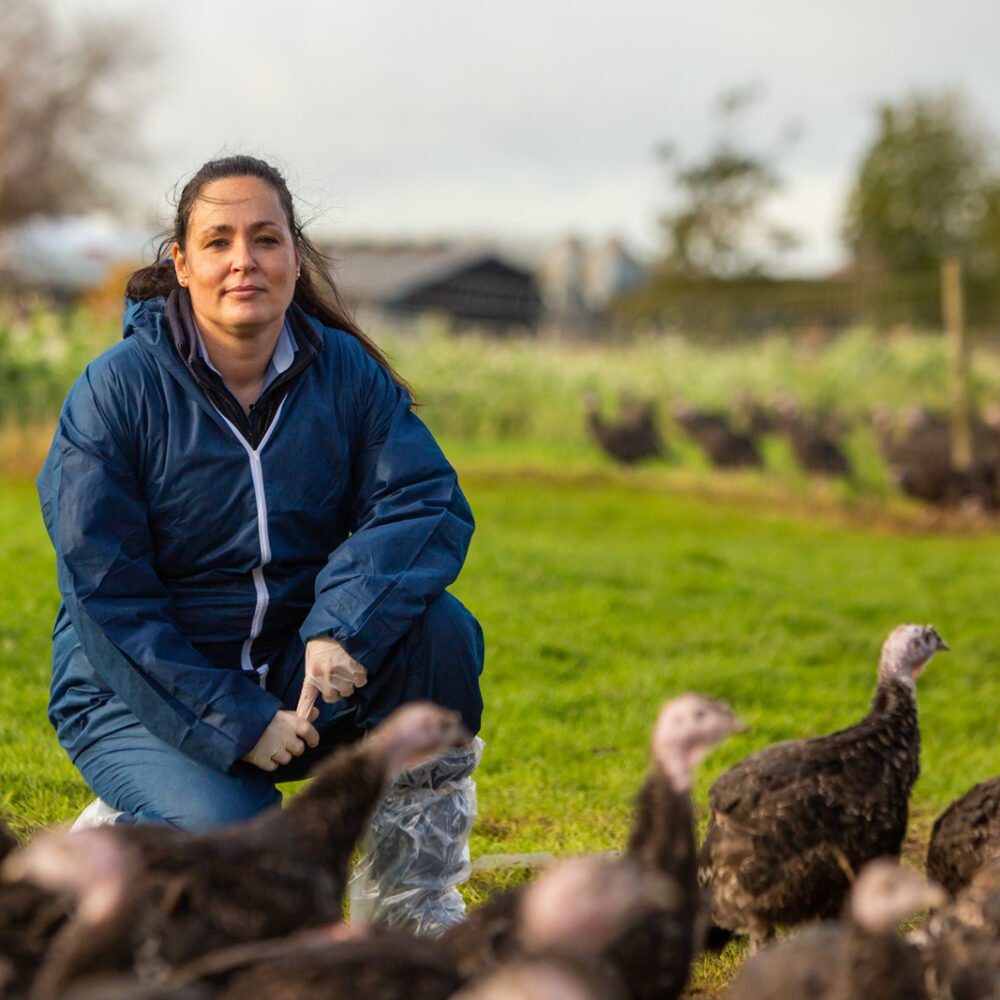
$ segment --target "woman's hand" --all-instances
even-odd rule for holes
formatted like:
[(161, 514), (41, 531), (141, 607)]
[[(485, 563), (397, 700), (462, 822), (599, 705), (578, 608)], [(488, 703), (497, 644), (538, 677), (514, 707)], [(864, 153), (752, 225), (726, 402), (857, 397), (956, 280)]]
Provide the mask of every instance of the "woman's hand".
[(331, 638), (313, 638), (306, 643), (305, 654), (305, 677), (296, 714), (304, 720), (312, 717), (314, 703), (318, 695), (322, 694), (323, 700), (330, 703), (354, 693), (355, 689), (367, 684), (367, 672), (363, 665), (348, 654), (338, 642)]
[(242, 759), (265, 771), (275, 771), (278, 766), (289, 763), (293, 756), (300, 756), (307, 747), (317, 747), (320, 735), (307, 719), (294, 712), (280, 708), (273, 717), (256, 744)]

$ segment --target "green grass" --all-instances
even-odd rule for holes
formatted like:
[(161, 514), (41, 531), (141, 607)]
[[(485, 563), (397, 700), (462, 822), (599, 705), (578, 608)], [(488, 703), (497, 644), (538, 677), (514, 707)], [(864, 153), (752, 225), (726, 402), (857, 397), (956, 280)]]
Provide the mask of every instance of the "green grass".
[[(621, 847), (628, 830), (632, 798), (646, 768), (648, 733), (661, 700), (690, 688), (728, 699), (752, 727), (716, 750), (701, 767), (693, 797), (702, 809), (712, 778), (733, 761), (775, 740), (825, 732), (855, 722), (868, 707), (881, 639), (900, 621), (932, 621), (951, 645), (919, 679), (924, 767), (912, 800), (908, 860), (920, 865), (931, 822), (952, 798), (1000, 769), (995, 717), (1000, 687), (996, 594), (1000, 591), (1000, 539), (993, 522), (924, 511), (891, 490), (864, 416), (872, 405), (947, 404), (948, 368), (940, 335), (884, 336), (858, 329), (819, 346), (781, 334), (720, 349), (670, 335), (615, 345), (499, 341), (473, 336), (379, 336), (425, 402), (419, 411), (459, 468), (479, 523), (467, 566), (454, 590), (482, 621), (487, 638), (483, 764), (477, 776), (480, 808), (472, 855), (542, 851), (564, 854)], [(86, 359), (118, 337), (115, 320), (40, 312), (0, 324), (0, 537), (0, 669), (4, 683), (0, 719), (0, 808), (22, 834), (72, 818), (91, 797), (46, 723), (50, 631), (57, 604), (53, 560), (28, 474), (36, 467), (60, 399)], [(797, 471), (784, 441), (767, 438), (763, 471), (720, 474), (666, 421), (673, 456), (629, 473), (610, 468), (584, 429), (580, 394), (595, 388), (611, 410), (622, 390), (658, 400), (663, 417), (677, 398), (724, 409), (742, 392), (763, 400), (791, 391), (808, 407), (829, 406), (856, 422), (847, 444), (858, 471), (855, 482), (816, 483)], [(972, 393), (977, 402), (1000, 398), (1000, 355), (979, 345), (973, 358)], [(698, 990), (715, 993), (743, 954), (730, 949), (721, 959), (698, 964)], [(476, 875), (465, 891), (471, 903), (528, 875), (519, 868)]]
[[(920, 381), (930, 403), (942, 395), (933, 339), (919, 337), (902, 349), (855, 335), (816, 358), (769, 340), (753, 358), (744, 347), (720, 353), (669, 342), (627, 348), (568, 347), (552, 351), (527, 343), (501, 345), (474, 339), (401, 342), (402, 366), (429, 404), (420, 410), (460, 469), (479, 523), (468, 564), (454, 590), (482, 621), (487, 637), (485, 756), (477, 777), (481, 815), (472, 839), (472, 855), (550, 851), (558, 855), (622, 847), (628, 831), (632, 797), (645, 771), (649, 730), (661, 700), (691, 688), (729, 699), (752, 729), (717, 749), (702, 766), (693, 795), (702, 810), (710, 782), (727, 764), (772, 741), (834, 730), (858, 719), (870, 700), (880, 642), (899, 621), (932, 621), (953, 647), (920, 677), (924, 770), (913, 795), (908, 860), (921, 864), (931, 821), (953, 797), (1000, 769), (995, 743), (999, 640), (995, 609), (1000, 573), (1000, 541), (991, 522), (932, 514), (892, 494), (867, 429), (857, 426), (849, 444), (860, 473), (855, 483), (818, 483), (797, 472), (783, 441), (768, 439), (762, 471), (720, 474), (687, 442), (674, 438), (674, 457), (627, 473), (610, 467), (584, 433), (578, 393), (594, 384), (610, 402), (621, 389), (668, 393), (684, 382), (687, 397), (714, 406), (757, 384), (799, 384), (815, 402), (840, 384), (856, 413), (883, 391), (892, 403)], [(0, 663), (4, 690), (0, 726), (0, 810), (22, 834), (74, 817), (91, 796), (57, 744), (45, 717), (49, 668), (49, 635), (57, 604), (53, 560), (27, 473), (36, 468), (47, 436), (34, 425), (21, 430), (9, 425), (0, 439), (0, 469), (23, 471), (0, 481), (0, 568)], [(744, 956), (738, 946), (695, 965), (693, 994), (716, 995)], [(530, 876), (524, 867), (476, 874), (464, 890), (471, 904)], [(872, 377), (850, 389), (852, 352), (864, 358)], [(992, 358), (979, 366), (981, 385), (990, 385)]]
[(33, 484), (22, 480), (0, 480), (0, 569), (4, 577), (0, 592), (0, 675), (3, 679), (3, 707), (0, 716), (0, 808), (15, 828), (24, 832), (43, 824), (66, 818), (89, 799), (85, 786), (56, 743), (46, 718), (50, 656), (50, 633), (58, 603), (55, 588), (55, 561), (42, 523)]
[(710, 778), (731, 761), (768, 742), (848, 725), (864, 712), (873, 689), (879, 645), (890, 629), (902, 621), (933, 621), (954, 649), (938, 658), (922, 678), (920, 696), (924, 729), (924, 772), (914, 796), (914, 813), (924, 825), (972, 780), (1000, 770), (993, 719), (998, 689), (995, 596), (1000, 540), (990, 534), (974, 538), (903, 535), (688, 495), (677, 496), (623, 477), (534, 481), (471, 475), (467, 482), (480, 527), (457, 592), (481, 618), (488, 637), (486, 738), (490, 744), (483, 768), (483, 850), (554, 849), (557, 853), (618, 845), (628, 822), (629, 798), (643, 771), (648, 731), (660, 700), (691, 688), (729, 699), (753, 729), (717, 750), (703, 769), (696, 796), (702, 802)]
[[(535, 467), (481, 456), (459, 464), (479, 524), (468, 563), (454, 590), (481, 620), (487, 636), (485, 754), (477, 776), (480, 816), (472, 842), (472, 855), (548, 851), (560, 855), (622, 847), (629, 827), (631, 801), (645, 770), (650, 727), (662, 700), (691, 688), (728, 699), (752, 729), (717, 748), (701, 768), (693, 796), (702, 811), (709, 783), (724, 767), (766, 743), (846, 726), (864, 714), (873, 689), (879, 645), (890, 629), (902, 621), (933, 621), (953, 650), (939, 655), (919, 680), (924, 770), (914, 792), (908, 855), (920, 865), (931, 821), (951, 799), (1000, 769), (995, 717), (1000, 695), (996, 594), (1000, 588), (1000, 537), (987, 531), (943, 536), (924, 534), (913, 519), (878, 519), (842, 508), (834, 498), (809, 508), (794, 491), (782, 493), (754, 476), (693, 477), (672, 469), (623, 474), (597, 462)], [(4, 709), (0, 717), (0, 809), (22, 833), (71, 819), (91, 797), (45, 722), (50, 629), (56, 606), (53, 561), (30, 482), (4, 478), (0, 483), (0, 561), (5, 573), (0, 595), (0, 667), (4, 680)], [(698, 964), (694, 976), (697, 995), (715, 995), (743, 957), (739, 948)], [(529, 876), (524, 868), (475, 875), (465, 890), (472, 905)]]
[[(1000, 539), (992, 534), (938, 537), (853, 524), (850, 519), (782, 513), (769, 505), (669, 490), (670, 478), (628, 476), (594, 466), (589, 475), (535, 473), (470, 465), (463, 479), (480, 523), (466, 568), (454, 590), (481, 619), (488, 638), (484, 737), (488, 744), (479, 780), (481, 812), (473, 853), (551, 850), (558, 854), (620, 846), (628, 824), (630, 799), (645, 769), (647, 735), (661, 700), (693, 688), (730, 700), (752, 728), (717, 750), (702, 769), (695, 797), (702, 802), (710, 779), (727, 764), (765, 743), (847, 725), (862, 714), (872, 693), (879, 644), (890, 629), (901, 621), (933, 621), (952, 646), (920, 679), (920, 699), (924, 733), (924, 771), (914, 794), (915, 825), (923, 836), (933, 815), (971, 783), (1000, 769), (995, 743), (995, 709), (1000, 691), (995, 595), (1000, 585)], [(22, 830), (71, 817), (88, 795), (64, 759), (45, 720), (50, 628), (56, 605), (53, 564), (30, 484), (6, 479), (0, 487), (0, 554), (6, 575), (0, 603), (5, 704), (0, 732), (3, 809)]]

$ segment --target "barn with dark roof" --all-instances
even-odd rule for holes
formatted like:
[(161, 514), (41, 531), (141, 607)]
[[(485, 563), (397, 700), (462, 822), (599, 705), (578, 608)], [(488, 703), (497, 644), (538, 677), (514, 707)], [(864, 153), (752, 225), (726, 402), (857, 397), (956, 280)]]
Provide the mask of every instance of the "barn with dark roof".
[(482, 247), (441, 244), (373, 244), (332, 245), (326, 249), (334, 262), (334, 276), (349, 305), (356, 310), (374, 310), (388, 315), (410, 317), (426, 313), (442, 313), (459, 322), (503, 328), (517, 327), (534, 328), (542, 316), (542, 299), (534, 275), (494, 250)]

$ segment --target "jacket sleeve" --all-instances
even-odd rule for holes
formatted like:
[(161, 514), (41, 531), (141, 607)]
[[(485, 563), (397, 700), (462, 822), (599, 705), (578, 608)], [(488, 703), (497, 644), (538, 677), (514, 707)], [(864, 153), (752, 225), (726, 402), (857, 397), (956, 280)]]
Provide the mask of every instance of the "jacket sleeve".
[(65, 607), (85, 653), (98, 677), (115, 692), (154, 735), (201, 763), (223, 772), (251, 748), (282, 703), (237, 670), (219, 669), (208, 662), (182, 633), (174, 617), (170, 595), (155, 570), (155, 553), (142, 486), (136, 474), (135, 446), (125, 429), (130, 424), (107, 388), (95, 391), (89, 368), (67, 398), (53, 444), (38, 483), (44, 519), (56, 553), (59, 585)]
[(452, 468), (423, 422), (412, 411), (410, 398), (381, 367), (365, 355), (362, 362), (366, 378), (355, 400), (360, 421), (353, 468), (353, 534), (332, 552), (315, 580), (315, 603), (299, 631), (303, 641), (319, 636), (332, 636), (369, 671), (377, 670), (389, 650), (412, 626), (425, 609), (457, 576), (463, 564), (474, 527), (472, 514)]

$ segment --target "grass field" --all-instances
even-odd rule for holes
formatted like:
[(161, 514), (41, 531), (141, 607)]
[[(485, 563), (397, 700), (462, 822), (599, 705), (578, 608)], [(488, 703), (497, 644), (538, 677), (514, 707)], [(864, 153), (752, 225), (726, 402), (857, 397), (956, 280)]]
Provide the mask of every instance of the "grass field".
[[(633, 795), (643, 777), (649, 731), (661, 700), (691, 688), (729, 700), (752, 728), (717, 749), (703, 765), (693, 795), (702, 810), (711, 780), (729, 763), (774, 740), (825, 732), (852, 723), (868, 709), (881, 640), (900, 621), (933, 622), (953, 650), (937, 657), (919, 681), (924, 767), (913, 797), (907, 857), (920, 865), (932, 819), (970, 784), (1000, 771), (996, 737), (1000, 648), (1000, 538), (994, 522), (932, 515), (891, 495), (863, 436), (854, 439), (855, 456), (867, 463), (862, 485), (818, 484), (794, 473), (780, 448), (769, 450), (765, 472), (724, 475), (709, 471), (691, 452), (631, 473), (611, 468), (585, 439), (578, 392), (595, 383), (610, 402), (619, 389), (687, 385), (687, 396), (710, 404), (759, 379), (799, 381), (815, 402), (842, 391), (865, 365), (873, 376), (850, 400), (858, 413), (884, 391), (901, 401), (904, 388), (922, 385), (930, 403), (945, 397), (938, 346), (928, 341), (901, 352), (860, 337), (809, 370), (808, 355), (771, 347), (716, 357), (713, 372), (701, 371), (705, 357), (676, 344), (644, 345), (614, 362), (606, 349), (547, 354), (530, 346), (463, 341), (448, 354), (433, 340), (422, 353), (411, 343), (402, 366), (429, 404), (421, 411), (458, 466), (479, 523), (468, 563), (454, 590), (482, 621), (487, 637), (485, 741), (487, 746), (478, 779), (480, 816), (472, 842), (472, 855), (548, 851), (558, 855), (623, 846)], [(27, 432), (0, 439), (0, 567), (0, 664), (4, 689), (0, 726), (0, 808), (22, 834), (73, 817), (90, 796), (45, 722), (51, 625), (56, 609), (54, 566), (29, 475), (45, 433)], [(472, 903), (521, 873), (478, 875), (466, 891)], [(709, 992), (728, 967), (724, 960), (698, 972), (697, 988)], [(978, 370), (979, 389), (992, 392), (1000, 383), (990, 363)], [(451, 403), (440, 395), (453, 384)]]
[[(644, 770), (648, 732), (660, 700), (692, 688), (730, 700), (752, 729), (719, 749), (703, 769), (696, 796), (701, 801), (710, 779), (726, 764), (772, 740), (835, 729), (861, 716), (871, 695), (880, 642), (901, 621), (932, 621), (952, 646), (920, 679), (920, 698), (924, 735), (924, 770), (914, 796), (914, 834), (920, 841), (935, 813), (971, 782), (1000, 770), (995, 718), (1000, 686), (996, 598), (1000, 583), (1000, 538), (987, 532), (940, 537), (897, 527), (854, 523), (850, 516), (782, 512), (774, 497), (749, 501), (672, 488), (671, 474), (627, 475), (599, 467), (562, 473), (469, 463), (463, 477), (479, 523), (468, 564), (454, 590), (482, 620), (488, 639), (485, 739), (489, 745), (480, 774), (481, 817), (474, 852), (552, 850), (559, 854), (620, 845), (628, 823), (630, 797)], [(6, 479), (0, 487), (0, 558), (6, 574), (0, 597), (5, 708), (0, 719), (2, 809), (23, 830), (71, 817), (88, 794), (63, 759), (45, 722), (49, 631), (56, 604), (53, 564), (29, 481)]]
[[(1000, 589), (1000, 537), (985, 530), (944, 536), (925, 534), (914, 520), (879, 521), (826, 504), (810, 512), (795, 495), (764, 495), (754, 480), (739, 480), (713, 492), (671, 470), (627, 475), (595, 463), (554, 469), (468, 460), (461, 469), (479, 524), (467, 566), (454, 590), (481, 619), (488, 639), (484, 762), (477, 776), (481, 814), (472, 841), (472, 855), (548, 851), (558, 855), (622, 847), (628, 829), (631, 799), (644, 774), (649, 730), (661, 700), (692, 688), (729, 700), (752, 729), (716, 749), (701, 769), (694, 796), (702, 809), (710, 780), (731, 762), (774, 740), (828, 731), (859, 719), (871, 697), (880, 642), (900, 621), (932, 621), (949, 643), (918, 683), (923, 735), (923, 772), (914, 792), (908, 855), (920, 865), (932, 819), (955, 795), (1000, 769), (996, 738), (1000, 646), (995, 595)], [(0, 593), (0, 667), (4, 680), (4, 709), (0, 716), (0, 807), (22, 833), (73, 817), (90, 795), (57, 746), (45, 718), (50, 628), (56, 605), (53, 564), (30, 480), (0, 479), (0, 560), (5, 578)], [(694, 980), (704, 996), (729, 973), (735, 957), (704, 963)], [(466, 891), (472, 904), (524, 872), (479, 874)]]

